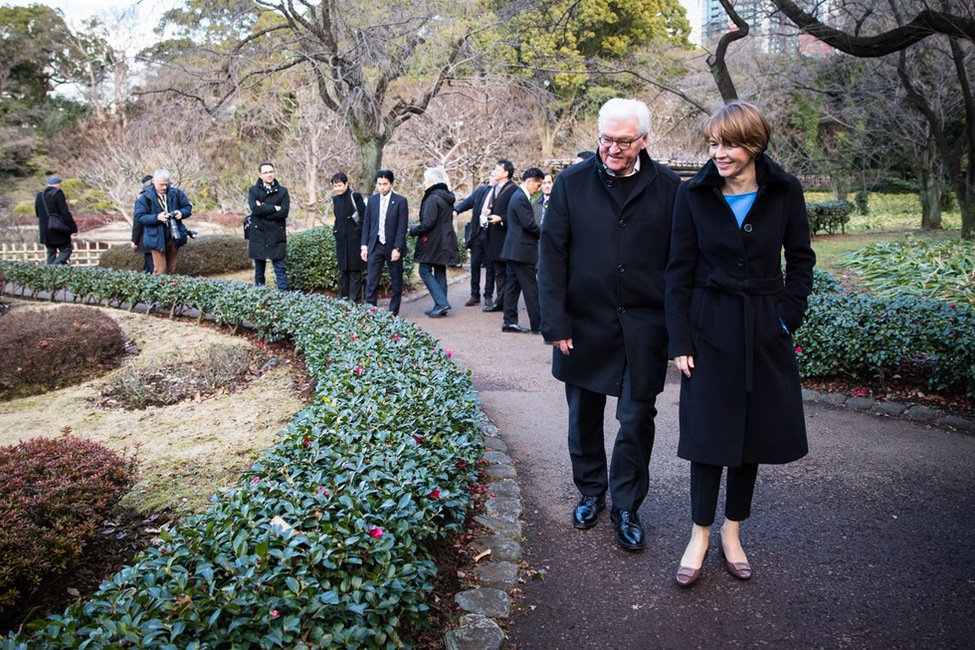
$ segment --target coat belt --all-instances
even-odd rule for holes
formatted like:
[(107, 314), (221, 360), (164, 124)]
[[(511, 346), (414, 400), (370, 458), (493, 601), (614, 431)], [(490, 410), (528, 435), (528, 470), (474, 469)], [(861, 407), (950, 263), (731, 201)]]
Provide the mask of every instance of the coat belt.
[(754, 307), (751, 300), (751, 296), (775, 295), (784, 291), (784, 284), (781, 275), (775, 277), (738, 280), (730, 277), (722, 269), (714, 269), (708, 276), (695, 278), (695, 287), (717, 289), (729, 295), (741, 297), (743, 304), (743, 315), (745, 354), (745, 384), (746, 392), (751, 392), (753, 385), (754, 348)]

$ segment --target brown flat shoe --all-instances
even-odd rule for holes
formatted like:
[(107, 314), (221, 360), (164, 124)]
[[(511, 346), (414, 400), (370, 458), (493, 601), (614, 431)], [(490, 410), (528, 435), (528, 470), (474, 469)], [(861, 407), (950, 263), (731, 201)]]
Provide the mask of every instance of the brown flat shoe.
[(473, 306), (479, 304), (480, 304), (480, 298), (477, 296), (472, 296), (472, 297), (468, 299), (469, 300), (465, 302), (465, 306)]
[(681, 565), (677, 571), (676, 578), (678, 584), (683, 587), (689, 586), (698, 580), (701, 574), (701, 568), (694, 569)]
[(752, 571), (748, 562), (740, 562), (734, 563), (728, 560), (724, 553), (723, 542), (719, 535), (719, 548), (720, 546), (722, 556), (725, 560), (725, 564), (728, 571), (735, 577), (742, 580), (749, 580), (752, 576)]

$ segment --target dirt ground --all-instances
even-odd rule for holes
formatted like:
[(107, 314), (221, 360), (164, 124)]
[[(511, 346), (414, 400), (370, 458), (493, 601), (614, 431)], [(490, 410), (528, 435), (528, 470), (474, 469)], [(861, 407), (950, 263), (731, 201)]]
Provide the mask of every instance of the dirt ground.
[[(97, 440), (118, 451), (136, 452), (140, 462), (140, 480), (120, 505), (144, 514), (168, 510), (180, 515), (205, 509), (212, 494), (236, 482), (239, 472), (252, 464), (257, 454), (272, 445), (275, 434), (289, 424), (302, 405), (291, 365), (285, 362), (256, 378), (240, 391), (139, 411), (107, 410), (94, 405), (100, 389), (106, 384), (107, 376), (50, 393), (0, 403), (0, 447), (34, 437), (59, 435), (65, 426), (76, 436)], [(213, 343), (253, 346), (248, 340), (208, 327), (113, 309), (92, 307), (101, 310), (117, 321), (126, 336), (139, 350), (136, 363), (159, 357), (168, 358), (176, 347), (188, 362)], [(49, 309), (58, 305), (5, 298), (16, 309)], [(276, 355), (272, 348), (267, 357)]]

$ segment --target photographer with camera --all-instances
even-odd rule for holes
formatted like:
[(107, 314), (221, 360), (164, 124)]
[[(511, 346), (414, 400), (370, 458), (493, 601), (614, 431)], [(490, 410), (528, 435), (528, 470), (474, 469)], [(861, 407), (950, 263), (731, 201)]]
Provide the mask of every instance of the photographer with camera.
[(188, 232), (182, 221), (191, 215), (192, 207), (184, 193), (177, 188), (170, 186), (170, 173), (164, 169), (154, 171), (151, 185), (147, 186), (141, 196), (137, 199), (134, 212), (134, 219), (143, 225), (142, 246), (151, 252), (153, 260), (154, 274), (174, 274), (179, 248), (188, 241)]

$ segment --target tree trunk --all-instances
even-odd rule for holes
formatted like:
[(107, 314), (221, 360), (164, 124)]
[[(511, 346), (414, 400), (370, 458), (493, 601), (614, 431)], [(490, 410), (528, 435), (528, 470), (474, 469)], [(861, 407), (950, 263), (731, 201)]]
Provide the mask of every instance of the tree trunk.
[(934, 152), (936, 144), (933, 135), (930, 135), (917, 160), (917, 168), (920, 181), (920, 198), (922, 210), (922, 221), (921, 226), (923, 230), (931, 230), (942, 229), (942, 215), (941, 204), (942, 184), (934, 168)]
[(360, 150), (361, 165), (356, 178), (356, 188), (364, 197), (374, 193), (375, 177), (376, 172), (382, 168), (382, 157), (386, 140), (380, 136), (371, 134), (361, 138), (355, 138)]

